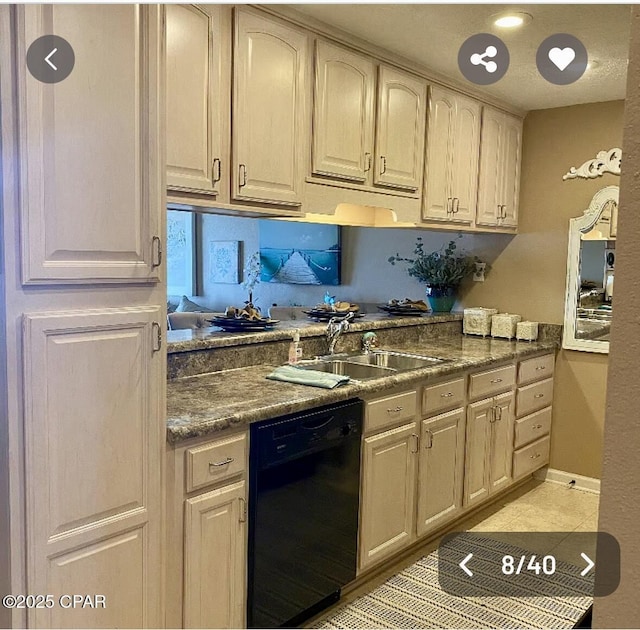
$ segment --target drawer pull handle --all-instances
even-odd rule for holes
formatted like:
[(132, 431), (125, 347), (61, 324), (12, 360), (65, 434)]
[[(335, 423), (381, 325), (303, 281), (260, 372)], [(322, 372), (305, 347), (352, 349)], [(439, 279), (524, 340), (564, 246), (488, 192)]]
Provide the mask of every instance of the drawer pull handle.
[(452, 391), (447, 393), (443, 393), (442, 392), (441, 397), (446, 398), (452, 397), (453, 395)]
[(546, 366), (538, 366), (534, 369), (537, 371), (541, 370), (545, 370), (546, 368)]
[(544, 397), (544, 393), (539, 393), (534, 395), (534, 398), (538, 399)]
[(533, 427), (531, 428), (536, 429), (540, 429), (544, 426), (540, 424), (535, 424), (531, 426)]
[(532, 459), (536, 459), (542, 456), (540, 455), (542, 454), (538, 453), (534, 454), (536, 455), (531, 455), (530, 458)]
[(402, 406), (398, 406), (394, 408), (389, 408), (387, 409), (387, 413), (397, 413), (402, 411), (403, 409), (403, 407)]
[(235, 458), (229, 457), (227, 457), (224, 461), (212, 463), (211, 461), (209, 464), (210, 472), (212, 467), (220, 467), (225, 466), (233, 462)]
[(413, 453), (418, 453), (419, 451), (419, 437), (417, 434), (413, 434), (410, 436), (414, 439), (415, 443), (415, 450), (410, 451)]
[(497, 378), (490, 381), (491, 384), (495, 384), (503, 382), (501, 378)]

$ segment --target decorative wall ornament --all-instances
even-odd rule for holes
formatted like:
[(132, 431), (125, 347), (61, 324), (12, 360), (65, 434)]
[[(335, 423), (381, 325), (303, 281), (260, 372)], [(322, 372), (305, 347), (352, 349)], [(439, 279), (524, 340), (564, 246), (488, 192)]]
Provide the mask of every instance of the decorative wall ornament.
[(620, 175), (620, 170), (622, 155), (622, 150), (619, 148), (613, 148), (608, 151), (602, 151), (598, 152), (595, 158), (587, 161), (577, 168), (573, 167), (563, 176), (563, 180), (580, 178), (587, 179), (594, 179), (601, 176), (606, 173), (610, 173), (616, 175)]

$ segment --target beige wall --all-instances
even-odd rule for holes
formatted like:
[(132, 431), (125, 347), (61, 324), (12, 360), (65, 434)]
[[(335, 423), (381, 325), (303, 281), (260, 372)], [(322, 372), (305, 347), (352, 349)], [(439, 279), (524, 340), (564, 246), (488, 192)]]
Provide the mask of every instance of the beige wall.
[[(529, 112), (524, 129), (519, 232), (494, 262), (485, 284), (474, 284), (464, 302), (495, 306), (501, 310), (519, 313), (533, 320), (555, 323), (563, 323), (569, 219), (580, 215), (596, 191), (602, 187), (620, 182), (618, 177), (609, 175), (593, 180), (562, 180), (562, 175), (572, 166), (578, 166), (601, 150), (621, 146), (624, 102), (616, 101)], [(551, 467), (587, 476), (600, 477), (606, 386), (607, 356), (561, 350), (559, 355), (554, 404), (554, 424), (552, 440)]]
[[(599, 530), (610, 532), (620, 543), (622, 557), (620, 586), (610, 597), (594, 600), (594, 628), (637, 628), (640, 621), (640, 537), (637, 532), (640, 519), (640, 466), (638, 460), (640, 441), (640, 398), (638, 394), (640, 379), (640, 327), (638, 317), (640, 310), (640, 277), (637, 264), (640, 248), (638, 237), (640, 233), (640, 176), (640, 10), (636, 9), (633, 14), (631, 30), (632, 35), (625, 116), (624, 145), (620, 198), (619, 235), (616, 247), (616, 292), (617, 298), (612, 329), (601, 495)], [(603, 566), (608, 560), (597, 554), (595, 566)]]

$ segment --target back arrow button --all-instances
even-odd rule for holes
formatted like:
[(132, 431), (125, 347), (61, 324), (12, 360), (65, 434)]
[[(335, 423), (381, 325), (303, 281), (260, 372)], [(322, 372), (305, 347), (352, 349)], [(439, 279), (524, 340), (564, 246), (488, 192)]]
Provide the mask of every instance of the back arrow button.
[(27, 66), (32, 76), (43, 83), (57, 83), (67, 78), (73, 70), (75, 62), (75, 54), (70, 44), (62, 37), (55, 35), (44, 35), (32, 42), (28, 49), (26, 59)]
[(45, 58), (45, 62), (56, 72), (58, 68), (51, 62), (50, 58), (56, 53), (58, 49), (54, 48)]
[(459, 564), (460, 568), (470, 577), (474, 576), (473, 575), (473, 573), (466, 565), (466, 563), (473, 557), (473, 553), (469, 553)]

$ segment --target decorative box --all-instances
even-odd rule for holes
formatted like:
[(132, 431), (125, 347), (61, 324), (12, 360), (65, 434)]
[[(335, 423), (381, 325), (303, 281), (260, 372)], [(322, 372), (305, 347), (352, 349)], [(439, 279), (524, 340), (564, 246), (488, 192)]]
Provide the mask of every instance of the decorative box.
[(497, 309), (493, 309), (478, 307), (464, 309), (463, 324), (463, 334), (469, 334), (480, 335), (484, 337), (491, 334), (491, 322), (492, 316), (499, 312)]
[(501, 313), (492, 316), (491, 332), (491, 336), (495, 337), (511, 339), (516, 336), (516, 328), (518, 323), (522, 319), (520, 315), (505, 313)]
[(517, 323), (516, 330), (516, 339), (519, 340), (535, 341), (538, 336), (538, 329), (539, 325), (538, 322), (526, 321), (522, 321)]

